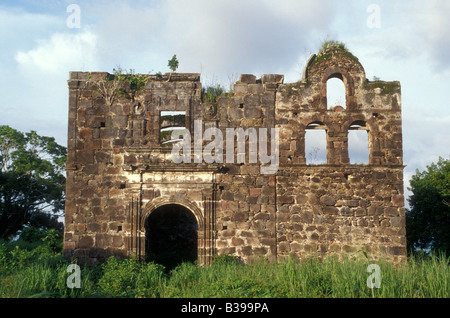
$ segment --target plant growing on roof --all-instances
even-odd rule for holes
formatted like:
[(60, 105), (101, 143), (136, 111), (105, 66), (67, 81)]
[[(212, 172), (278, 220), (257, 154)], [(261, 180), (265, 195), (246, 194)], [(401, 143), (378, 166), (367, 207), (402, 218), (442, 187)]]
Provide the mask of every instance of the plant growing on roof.
[[(110, 107), (119, 93), (128, 98), (134, 100), (135, 95), (137, 91), (143, 89), (148, 80), (148, 76), (139, 75), (135, 74), (135, 70), (131, 69), (127, 72), (119, 66), (116, 66), (116, 68), (113, 68), (113, 74), (108, 74), (106, 79), (99, 81), (99, 87), (97, 91), (101, 93)], [(124, 82), (130, 82), (130, 93), (126, 91), (122, 84)]]
[(175, 72), (179, 65), (179, 62), (175, 54), (174, 54), (172, 58), (168, 61), (168, 65), (171, 71), (172, 71), (169, 76), (168, 81), (170, 81), (172, 73)]

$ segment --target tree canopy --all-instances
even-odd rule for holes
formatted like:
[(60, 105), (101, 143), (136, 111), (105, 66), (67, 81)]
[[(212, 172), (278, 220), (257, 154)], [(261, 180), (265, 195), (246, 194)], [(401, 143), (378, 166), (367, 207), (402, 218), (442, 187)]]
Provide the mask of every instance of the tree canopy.
[(55, 228), (62, 229), (62, 225), (57, 219), (64, 212), (64, 198), (65, 184), (64, 167), (66, 159), (66, 148), (58, 144), (53, 137), (40, 136), (34, 131), (24, 133), (5, 125), (0, 125), (0, 239), (10, 239), (25, 227), (30, 226), (45, 229)]
[(179, 65), (179, 62), (176, 56), (177, 55), (173, 55), (172, 59), (168, 61), (168, 65), (171, 71), (174, 72), (175, 72)]
[(407, 238), (409, 248), (431, 249), (443, 251), (450, 256), (450, 160), (446, 160), (440, 157), (437, 163), (433, 163), (421, 172), (417, 170), (410, 182), (412, 194), (409, 199), (410, 207), (406, 214)]

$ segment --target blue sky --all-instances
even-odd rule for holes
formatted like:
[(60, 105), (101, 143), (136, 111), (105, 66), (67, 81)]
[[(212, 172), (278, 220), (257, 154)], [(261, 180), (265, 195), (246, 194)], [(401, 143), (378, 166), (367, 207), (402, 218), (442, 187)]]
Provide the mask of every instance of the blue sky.
[[(168, 72), (167, 61), (176, 53), (180, 63), (179, 72), (201, 72), (203, 84), (220, 83), (227, 85), (241, 74), (251, 73), (257, 75), (276, 73), (285, 75), (285, 82), (294, 82), (299, 80), (308, 57), (319, 50), (321, 42), (328, 39), (342, 41), (358, 57), (365, 68), (368, 79), (399, 80), (402, 85), (402, 99), (405, 173), (406, 184), (417, 168), (421, 170), (440, 156), (450, 158), (450, 111), (448, 93), (450, 86), (450, 18), (450, 0), (419, 1), (415, 0), (372, 1), (219, 0), (117, 1), (113, 0), (81, 1), (20, 0), (0, 2), (0, 124), (6, 124), (22, 131), (36, 130), (41, 135), (54, 136), (60, 144), (66, 145), (68, 96), (67, 81), (70, 71), (111, 71), (118, 65), (126, 69), (134, 69), (137, 73)], [(67, 22), (73, 11), (66, 12), (71, 3), (80, 7), (80, 28), (70, 28)]]

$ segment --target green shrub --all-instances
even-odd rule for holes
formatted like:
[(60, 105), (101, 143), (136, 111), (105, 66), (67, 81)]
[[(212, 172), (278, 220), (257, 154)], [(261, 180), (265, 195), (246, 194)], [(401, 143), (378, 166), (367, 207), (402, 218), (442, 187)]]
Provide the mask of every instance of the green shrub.
[(202, 102), (216, 103), (218, 97), (224, 95), (226, 92), (224, 88), (219, 84), (215, 85), (217, 86), (209, 86), (205, 88), (202, 88)]
[(0, 274), (3, 270), (4, 271), (9, 267), (10, 261), (8, 254), (8, 250), (5, 242), (0, 242)]
[(107, 261), (102, 267), (103, 271), (103, 275), (100, 279), (98, 283), (101, 292), (108, 296), (126, 296), (127, 294), (131, 294), (134, 289), (137, 273), (139, 270), (139, 264), (135, 261), (131, 259), (119, 260), (114, 257), (110, 257)]
[(102, 267), (103, 271), (103, 276), (98, 280), (99, 293), (108, 296), (117, 296), (121, 297), (130, 296), (143, 296), (158, 295), (159, 291), (157, 290), (162, 282), (164, 273), (164, 268), (160, 265), (151, 263), (141, 264), (132, 258), (120, 260), (114, 257), (110, 257)]

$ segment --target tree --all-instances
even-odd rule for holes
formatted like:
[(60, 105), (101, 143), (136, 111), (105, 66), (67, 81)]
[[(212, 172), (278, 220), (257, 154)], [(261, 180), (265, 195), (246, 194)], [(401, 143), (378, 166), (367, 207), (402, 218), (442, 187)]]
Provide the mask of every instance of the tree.
[(406, 224), (408, 247), (413, 248), (430, 249), (443, 251), (450, 256), (450, 160), (445, 160), (440, 157), (437, 163), (433, 163), (424, 171), (420, 172), (416, 169), (416, 173), (412, 178), (410, 182), (412, 194), (409, 199), (410, 207), (406, 214)]
[(176, 56), (177, 55), (174, 55), (171, 60), (168, 61), (168, 65), (171, 71), (174, 72), (175, 72), (179, 65), (179, 62)]
[(172, 73), (175, 72), (179, 65), (179, 62), (176, 56), (177, 55), (173, 55), (172, 59), (168, 61), (168, 65), (171, 71), (173, 71), (169, 75), (168, 81), (170, 81), (170, 80)]
[(64, 210), (64, 196), (65, 184), (64, 167), (66, 159), (66, 148), (57, 144), (54, 138), (40, 136), (34, 131), (23, 133), (3, 124), (0, 128), (0, 232), (0, 239), (10, 239), (25, 227), (31, 226), (47, 230), (53, 228), (61, 230), (63, 224), (57, 220)]

